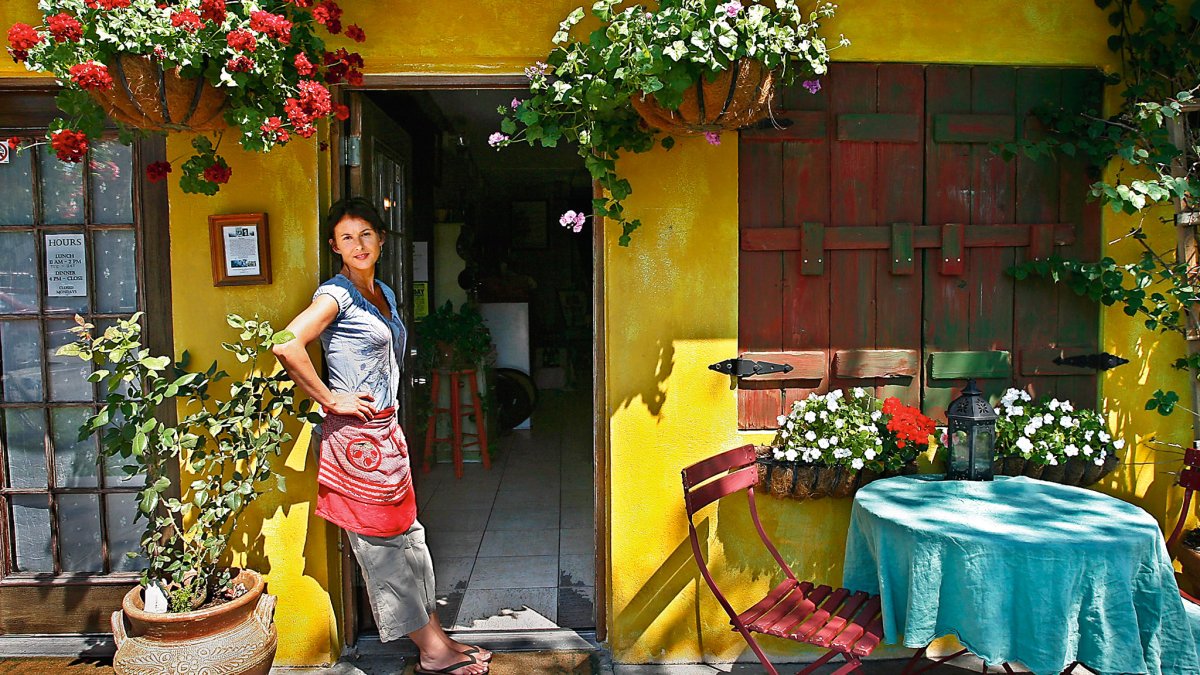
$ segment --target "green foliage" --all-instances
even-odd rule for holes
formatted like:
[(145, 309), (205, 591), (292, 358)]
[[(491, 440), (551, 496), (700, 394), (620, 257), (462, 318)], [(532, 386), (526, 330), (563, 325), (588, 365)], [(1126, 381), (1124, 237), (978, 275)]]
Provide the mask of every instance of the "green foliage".
[[(212, 387), (230, 376), (214, 363), (204, 371), (188, 371), (186, 353), (181, 361), (149, 354), (142, 343), (139, 313), (93, 336), (94, 326), (77, 317), (76, 341), (60, 348), (56, 353), (93, 362), (96, 369), (88, 380), (102, 384), (104, 405), (80, 428), (80, 440), (99, 433), (104, 456), (117, 463), (128, 477), (144, 476), (144, 486), (138, 496), (138, 519), (146, 520), (140, 548), (148, 563), (142, 583), (160, 582), (166, 587), (171, 612), (194, 609), (229, 583), (228, 572), (217, 569), (240, 513), (265, 490), (273, 474), (269, 460), (292, 438), (283, 428), (288, 416), (309, 414), (308, 402), (297, 405), (286, 371), (267, 374), (258, 360), (275, 345), (292, 338), (289, 332), (277, 332), (265, 321), (229, 315), (227, 321), (237, 333), (237, 340), (221, 344), (246, 366), (240, 377), (230, 382), (226, 398), (214, 398)], [(188, 413), (174, 425), (162, 422), (156, 412), (182, 401)], [(171, 496), (175, 471), (180, 472), (180, 497)], [(282, 477), (276, 477), (275, 487), (284, 490)]]
[(454, 310), (452, 301), (447, 302), (416, 323), (418, 350), (418, 367), (427, 373), (439, 366), (476, 365), (493, 351), (491, 335), (478, 310), (470, 304), (463, 304), (458, 311)]
[[(1117, 172), (1113, 181), (1098, 180), (1090, 186), (1089, 196), (1119, 213), (1143, 215), (1128, 237), (1142, 246), (1142, 255), (1136, 263), (1120, 264), (1108, 257), (1096, 263), (1056, 259), (1026, 263), (1012, 269), (1018, 279), (1037, 276), (1068, 284), (1077, 292), (1109, 305), (1121, 305), (1127, 315), (1141, 318), (1147, 330), (1188, 336), (1187, 307), (1199, 299), (1196, 275), (1171, 251), (1154, 250), (1147, 228), (1161, 228), (1160, 233), (1173, 242), (1176, 234), (1172, 218), (1146, 217), (1151, 208), (1173, 204), (1177, 211), (1195, 211), (1200, 205), (1200, 61), (1200, 0), (1193, 0), (1186, 6), (1164, 0), (1095, 0), (1116, 31), (1108, 40), (1109, 49), (1121, 55), (1125, 77), (1110, 77), (1107, 84), (1121, 87), (1119, 111), (1106, 118), (1096, 109), (1073, 115), (1059, 110), (1043, 110), (1038, 113), (1052, 133), (1043, 139), (1003, 145), (1001, 149), (1009, 158), (1019, 152), (1034, 158), (1056, 155), (1078, 156), (1101, 168), (1116, 160)], [(1168, 416), (1177, 406), (1178, 394), (1159, 391), (1145, 406)], [(1174, 367), (1189, 370), (1192, 378), (1200, 377), (1200, 356), (1177, 359)]]
[[(98, 3), (93, 0), (42, 0), (38, 5), (43, 21), (32, 26), (19, 23), (12, 26), (18, 36), (34, 36), (36, 43), (26, 49), (9, 48), (10, 55), (31, 70), (52, 74), (63, 87), (56, 101), (64, 117), (51, 123), (49, 140), (58, 129), (78, 130), (94, 142), (103, 132), (105, 111), (88, 90), (122, 87), (115, 66), (118, 56), (143, 56), (167, 71), (176, 70), (182, 78), (202, 78), (228, 96), (223, 120), (234, 129), (237, 140), (246, 151), (267, 152), (297, 136), (311, 137), (318, 120), (332, 118), (339, 111), (332, 107), (326, 84), (361, 80), (362, 57), (346, 50), (328, 51), (316, 33), (319, 22), (312, 9), (288, 0), (258, 0), (254, 2), (203, 3), (199, 0), (133, 0), (128, 3)], [(228, 165), (214, 153), (197, 152), (186, 164), (180, 183), (186, 192), (215, 194), (221, 185), (204, 177), (204, 168)], [(72, 67), (96, 67), (116, 81), (107, 87), (72, 75)], [(129, 143), (146, 131), (120, 126), (121, 142)], [(63, 33), (60, 20), (63, 15), (79, 24), (77, 34)], [(323, 31), (341, 32), (340, 21), (323, 18)]]
[(615, 164), (622, 152), (646, 153), (657, 145), (670, 149), (675, 140), (647, 127), (629, 103), (632, 97), (651, 94), (665, 107), (677, 109), (685, 91), (702, 77), (711, 80), (742, 57), (756, 59), (777, 73), (784, 84), (825, 73), (829, 57), (825, 40), (816, 33), (821, 19), (833, 16), (834, 5), (823, 1), (805, 17), (794, 0), (778, 0), (772, 5), (732, 2), (719, 4), (714, 0), (659, 0), (652, 9), (638, 3), (617, 12), (621, 0), (598, 0), (590, 9), (598, 28), (580, 37), (585, 11), (578, 7), (563, 20), (552, 40), (556, 46), (544, 61), (525, 69), (530, 82), (530, 97), (497, 110), (502, 117), (499, 131), (490, 142), (498, 148), (519, 142), (551, 148), (564, 141), (575, 144), (591, 176), (607, 191), (607, 196), (593, 200), (593, 216), (611, 219), (622, 225), (619, 243), (626, 247), (641, 221), (627, 218), (622, 202), (633, 191), (629, 183), (616, 174)]

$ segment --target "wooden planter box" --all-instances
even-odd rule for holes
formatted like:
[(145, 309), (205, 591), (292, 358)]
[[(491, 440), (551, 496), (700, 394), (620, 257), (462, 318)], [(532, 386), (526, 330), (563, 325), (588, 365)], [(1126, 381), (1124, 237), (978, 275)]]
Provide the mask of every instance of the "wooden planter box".
[(1085, 487), (1094, 484), (1112, 472), (1120, 463), (1120, 459), (1114, 454), (1110, 454), (1102, 466), (1097, 466), (1090, 460), (1077, 457), (1072, 457), (1062, 464), (1055, 466), (1038, 464), (1021, 457), (1005, 457), (995, 460), (993, 468), (994, 475), (1015, 476), (1024, 476), (1072, 486)]
[(757, 449), (759, 479), (758, 483), (759, 489), (777, 497), (801, 500), (828, 497), (850, 497), (861, 487), (875, 480), (900, 475), (916, 474), (917, 464), (906, 465), (902, 470), (881, 473), (867, 470), (856, 470), (845, 467), (826, 466), (774, 460), (771, 454), (772, 448)]

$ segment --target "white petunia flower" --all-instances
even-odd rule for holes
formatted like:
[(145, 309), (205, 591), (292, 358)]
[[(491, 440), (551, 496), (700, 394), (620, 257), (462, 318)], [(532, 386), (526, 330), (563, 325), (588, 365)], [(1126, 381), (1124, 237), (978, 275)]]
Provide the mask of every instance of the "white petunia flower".
[(809, 431), (805, 433), (805, 439), (809, 441), (816, 441), (817, 437), (816, 433), (810, 429)]
[(818, 446), (822, 449), (828, 449), (830, 446), (830, 442), (827, 438), (822, 438), (817, 441)]
[(839, 418), (834, 421), (834, 424), (835, 428), (840, 429), (844, 427), (845, 423), (843, 419)]
[(1101, 442), (1106, 443), (1110, 442), (1111, 436), (1107, 432), (1102, 430), (1098, 432), (1098, 436)]
[(1057, 458), (1053, 454), (1048, 452), (1046, 455), (1046, 462), (1053, 466), (1057, 466), (1058, 464)]
[(1052, 424), (1054, 421), (1054, 417), (1051, 413), (1047, 413), (1042, 416), (1042, 421), (1046, 424)]
[(1122, 450), (1125, 445), (1125, 439), (1119, 439), (1115, 441), (1114, 440), (1113, 445), (1116, 450)]
[(839, 437), (835, 436), (830, 437), (830, 443), (835, 446), (839, 444)]
[(1051, 399), (1047, 407), (1051, 410), (1059, 410), (1060, 402), (1056, 399)]
[(787, 460), (791, 461), (795, 461), (799, 456), (796, 450), (792, 449), (788, 449), (785, 454)]
[(828, 412), (822, 410), (819, 414), (820, 419), (823, 420), (827, 420), (828, 418)]
[(1079, 454), (1079, 450), (1077, 446), (1073, 444), (1067, 444), (1064, 449), (1064, 454), (1069, 457), (1073, 457)]
[(1024, 406), (1014, 406), (1011, 410), (1011, 414), (1015, 416), (1021, 416), (1025, 414)]
[(813, 411), (807, 411), (804, 416), (804, 420), (810, 423), (815, 422), (817, 418), (817, 414)]
[(881, 411), (873, 411), (871, 414), (871, 420), (874, 421), (878, 421), (881, 417), (882, 414)]
[(1032, 441), (1028, 438), (1023, 436), (1016, 441), (1016, 446), (1024, 453), (1029, 453), (1033, 449), (1033, 445)]
[(1093, 454), (1093, 450), (1089, 445), (1085, 444), (1082, 449), (1083, 454), (1086, 456), (1090, 456)]
[(867, 460), (874, 460), (877, 454), (874, 449), (868, 448), (864, 453), (864, 455)]
[(828, 403), (828, 407), (830, 412), (836, 412), (839, 408), (839, 403), (835, 400), (830, 400)]
[(784, 426), (788, 419), (785, 415), (781, 415), (777, 417), (777, 425), (781, 427)]
[(854, 387), (853, 392), (854, 396), (860, 398), (866, 396), (866, 389), (859, 387)]
[(1063, 428), (1067, 429), (1071, 428), (1074, 424), (1074, 420), (1068, 416), (1065, 416), (1059, 419), (1059, 425)]
[(785, 451), (781, 448), (773, 448), (773, 455), (776, 460), (782, 459), (785, 455)]
[(852, 468), (856, 470), (862, 469), (864, 465), (864, 461), (860, 458), (855, 458), (851, 463)]
[(1098, 466), (1102, 466), (1104, 464), (1104, 460), (1103, 456), (1097, 456), (1094, 460), (1094, 464)]

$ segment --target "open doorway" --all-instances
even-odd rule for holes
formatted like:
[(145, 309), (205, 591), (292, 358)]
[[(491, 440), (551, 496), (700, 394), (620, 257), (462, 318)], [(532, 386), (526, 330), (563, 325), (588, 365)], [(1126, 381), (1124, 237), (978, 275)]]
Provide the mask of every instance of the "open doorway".
[[(431, 373), (406, 368), (406, 419), (421, 522), (425, 525), (436, 571), (439, 620), (454, 631), (500, 631), (563, 628), (586, 631), (596, 628), (595, 478), (593, 416), (593, 250), (590, 226), (579, 234), (558, 225), (564, 211), (590, 211), (592, 181), (575, 150), (512, 147), (500, 152), (487, 145), (500, 120), (497, 109), (526, 93), (517, 89), (396, 89), (355, 92), (342, 193), (369, 195), (386, 214), (395, 253), (380, 276), (398, 291), (411, 332), (421, 331), (421, 317), (450, 301), (456, 310), (465, 303), (478, 308), (492, 333), (498, 352), (482, 378), (491, 469), (483, 468), (478, 446), (465, 447), (463, 476), (456, 478), (448, 442), (425, 447)], [(376, 630), (357, 569), (350, 558), (346, 569), (353, 569), (347, 638), (371, 635)], [(437, 459), (428, 473), (419, 468), (427, 452)], [(443, 419), (435, 437), (452, 435)], [(466, 431), (475, 431), (472, 419), (465, 419)]]

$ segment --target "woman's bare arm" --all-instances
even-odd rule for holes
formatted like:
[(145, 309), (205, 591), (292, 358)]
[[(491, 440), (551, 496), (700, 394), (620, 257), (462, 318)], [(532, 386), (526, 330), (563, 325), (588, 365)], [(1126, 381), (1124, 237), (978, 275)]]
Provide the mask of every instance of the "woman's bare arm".
[(364, 420), (370, 419), (376, 412), (369, 402), (373, 402), (373, 397), (366, 393), (333, 392), (322, 382), (306, 349), (337, 316), (339, 310), (336, 300), (326, 295), (318, 295), (309, 306), (292, 320), (286, 328), (295, 337), (287, 342), (274, 346), (272, 350), (291, 378), (304, 393), (326, 410), (336, 414), (357, 416)]

